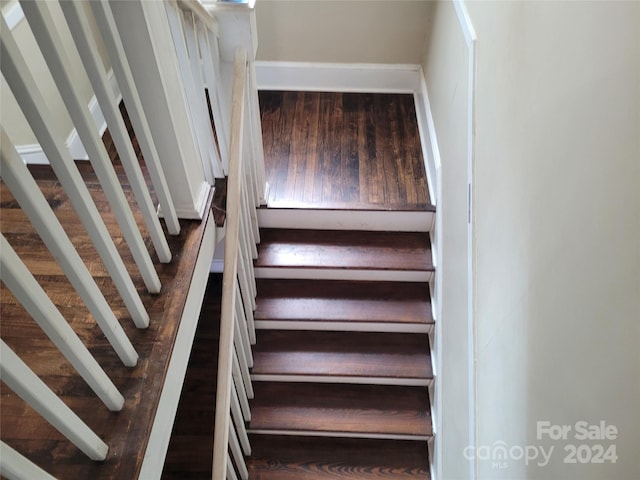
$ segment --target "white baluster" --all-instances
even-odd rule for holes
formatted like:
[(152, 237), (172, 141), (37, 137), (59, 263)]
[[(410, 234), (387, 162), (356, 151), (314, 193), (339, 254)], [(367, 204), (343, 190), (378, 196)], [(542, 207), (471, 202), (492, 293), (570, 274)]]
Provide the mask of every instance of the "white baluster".
[(176, 235), (180, 233), (180, 227), (175, 208), (158, 154), (147, 119), (144, 113), (143, 106), (134, 81), (110, 6), (105, 0), (96, 0), (88, 3), (92, 9), (110, 58), (114, 74), (121, 91), (126, 107), (146, 164), (148, 168), (168, 230), (171, 235)]
[(240, 331), (236, 315), (236, 319), (234, 322), (234, 345), (238, 362), (242, 377), (247, 391), (247, 396), (252, 399), (254, 395), (250, 374), (248, 362), (242, 343), (240, 336)]
[(35, 37), (85, 148), (102, 188), (110, 203), (148, 291), (152, 293), (159, 293), (161, 286), (160, 281), (137, 225), (102, 141), (98, 134), (95, 124), (87, 107), (80, 98), (70, 74), (72, 70), (58, 33), (55, 28), (47, 3), (27, 0), (21, 0), (21, 5)]
[(236, 390), (235, 385), (232, 385), (231, 400), (231, 412), (235, 425), (239, 426), (238, 429), (239, 438), (244, 451), (245, 455), (251, 455), (251, 449), (244, 419), (242, 414), (241, 409), (238, 398), (238, 394)]
[(255, 182), (258, 199), (261, 204), (266, 204), (266, 180), (263, 145), (258, 94), (254, 62), (252, 61), (247, 64), (247, 78), (248, 110), (247, 114), (250, 118), (251, 124), (251, 129), (248, 133), (253, 141), (254, 149)]
[(198, 42), (202, 58), (202, 63), (204, 79), (208, 89), (210, 102), (209, 104), (212, 112), (219, 146), (222, 159), (222, 166), (225, 174), (228, 173), (228, 135), (227, 126), (222, 113), (222, 107), (220, 91), (222, 86), (219, 64), (219, 53), (217, 50), (217, 42), (212, 43), (211, 38), (215, 39), (215, 33), (210, 28), (206, 28), (198, 32)]
[(247, 323), (246, 318), (243, 307), (239, 292), (236, 292), (236, 306), (235, 308), (239, 327), (241, 331), (242, 343), (249, 366), (249, 367), (253, 367), (253, 356), (251, 346), (251, 341), (249, 335)]
[(108, 451), (108, 446), (43, 382), (35, 374), (0, 338), (0, 379), (12, 390), (50, 423), (92, 460), (101, 461), (105, 459)]
[(207, 180), (211, 185), (216, 175), (213, 170), (215, 163), (207, 140), (212, 136), (211, 130), (208, 126), (208, 119), (202, 113), (202, 107), (207, 103), (202, 101), (198, 92), (203, 88), (201, 77), (194, 78), (194, 74), (189, 56), (184, 28), (184, 19), (181, 11), (174, 2), (166, 3), (167, 14), (169, 21), (174, 45), (179, 64), (190, 114), (191, 128), (198, 146)]
[(47, 295), (3, 235), (0, 233), (0, 278), (41, 328), (111, 412), (121, 410), (124, 403), (124, 399), (117, 389)]
[(230, 418), (229, 425), (229, 440), (230, 438), (229, 446), (236, 465), (242, 479), (247, 480), (249, 476), (245, 461), (232, 420)]
[(160, 262), (168, 264), (171, 260), (171, 253), (165, 237), (147, 187), (146, 182), (122, 117), (118, 107), (118, 103), (112, 90), (94, 38), (92, 34), (84, 8), (81, 3), (63, 0), (60, 4), (79, 52), (102, 112), (106, 120), (110, 133), (118, 151), (120, 159), (143, 217)]
[(70, 282), (77, 291), (121, 360), (127, 366), (136, 366), (138, 355), (113, 313), (110, 307), (78, 253), (66, 234), (32, 176), (13, 146), (4, 129), (0, 127), (0, 174), (47, 247), (59, 263)]
[(56, 480), (55, 478), (5, 443), (0, 440), (0, 475), (10, 480), (23, 480), (28, 479), (51, 480)]
[(230, 457), (228, 456), (227, 455), (226, 464), (226, 479), (229, 480), (238, 480), (237, 474), (236, 473), (232, 462)]
[(233, 348), (232, 372), (233, 382), (235, 385), (238, 392), (238, 397), (243, 415), (245, 421), (250, 421), (251, 414), (248, 399), (249, 399), (247, 391), (238, 362), (237, 356), (235, 352), (235, 348)]
[(58, 132), (54, 132), (57, 124), (46, 106), (46, 102), (30, 72), (6, 23), (4, 17), (0, 16), (0, 44), (2, 61), (0, 67), (4, 76), (47, 157), (58, 179), (62, 185), (71, 202), (125, 303), (135, 324), (140, 328), (148, 327), (149, 317), (122, 260), (98, 211), (81, 177), (62, 140), (63, 136)]
[(190, 12), (185, 12), (182, 16), (185, 37), (195, 91), (193, 96), (196, 103), (195, 107), (196, 121), (202, 123), (201, 133), (204, 137), (202, 142), (208, 153), (209, 160), (211, 164), (213, 176), (219, 178), (224, 177), (223, 167), (216, 148), (211, 125), (211, 121), (208, 113), (201, 59), (198, 40), (197, 38), (200, 24), (196, 19), (194, 14)]

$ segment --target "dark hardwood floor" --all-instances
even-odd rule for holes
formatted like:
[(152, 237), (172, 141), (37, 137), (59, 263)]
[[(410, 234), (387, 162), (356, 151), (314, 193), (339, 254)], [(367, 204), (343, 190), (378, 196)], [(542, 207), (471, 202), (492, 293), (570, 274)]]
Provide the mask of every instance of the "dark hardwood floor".
[[(181, 220), (181, 235), (167, 237), (173, 258), (170, 264), (159, 264), (154, 252), (152, 256), (162, 284), (160, 295), (148, 294), (121, 232), (89, 162), (76, 162), (78, 167), (126, 265), (150, 317), (150, 326), (145, 330), (136, 329), (109, 275), (52, 170), (49, 166), (29, 166), (32, 174), (137, 351), (140, 357), (136, 368), (124, 368), (89, 312), (11, 194), (6, 184), (0, 181), (0, 230), (30, 269), (38, 281), (126, 399), (122, 412), (108, 411), (5, 286), (0, 283), (0, 332), (3, 339), (62, 400), (74, 410), (111, 448), (104, 463), (91, 461), (2, 383), (0, 390), (0, 431), (5, 442), (59, 479), (137, 479), (167, 369), (206, 222)], [(108, 132), (104, 141), (139, 225), (142, 221)], [(141, 231), (149, 250), (153, 252), (152, 243), (143, 225)]]
[(425, 210), (430, 204), (424, 162), (421, 149), (413, 96), (409, 94), (387, 94), (261, 91), (259, 95), (261, 111), (267, 180), (269, 184), (268, 207), (285, 207), (345, 209)]

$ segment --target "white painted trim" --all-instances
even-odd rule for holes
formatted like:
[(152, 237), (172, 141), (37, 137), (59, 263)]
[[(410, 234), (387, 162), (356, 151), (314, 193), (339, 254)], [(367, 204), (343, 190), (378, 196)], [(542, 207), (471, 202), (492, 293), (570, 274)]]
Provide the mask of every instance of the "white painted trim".
[(42, 165), (48, 165), (49, 161), (46, 155), (39, 144), (29, 144), (25, 145), (21, 145), (15, 147), (22, 160), (25, 164)]
[(412, 324), (402, 323), (364, 322), (298, 321), (264, 320), (255, 320), (255, 326), (257, 330), (274, 330), (319, 331), (361, 332), (400, 333), (410, 333), (429, 334), (432, 330), (435, 324)]
[[(475, 321), (474, 280), (474, 222), (474, 181), (475, 129), (475, 82), (476, 60), (476, 45), (477, 37), (464, 0), (452, 0), (469, 52), (467, 95), (468, 102), (467, 109), (467, 171), (468, 199), (467, 258), (467, 283), (468, 287), (467, 296), (468, 309), (467, 318), (467, 326), (468, 344), (467, 348), (468, 362), (468, 395), (469, 407), (468, 416), (469, 444), (472, 448), (476, 446), (478, 434), (477, 410), (476, 355), (476, 347), (477, 329)], [(469, 460), (471, 463), (470, 480), (478, 478), (478, 460), (474, 458)]]
[[(80, 139), (75, 128), (71, 132), (66, 141), (66, 145), (73, 159), (78, 160), (88, 160), (88, 156)], [(94, 120), (100, 136), (103, 135), (107, 128), (107, 124), (101, 110), (97, 99), (95, 95), (93, 95), (88, 105), (91, 115)], [(111, 68), (108, 73), (108, 78), (115, 96), (118, 103), (122, 100), (122, 95), (119, 89), (113, 70)]]
[(284, 430), (250, 429), (246, 430), (250, 434), (283, 435), (292, 436), (320, 437), (343, 438), (378, 439), (385, 440), (400, 440), (423, 441), (427, 441), (433, 436), (429, 435), (378, 434), (353, 432), (323, 431)]
[(258, 208), (258, 222), (261, 228), (280, 228), (340, 230), (388, 231), (409, 232), (429, 232), (434, 222), (434, 212), (428, 211), (391, 211), (357, 210), (306, 209), (290, 208), (270, 208)]
[(465, 0), (452, 0), (456, 13), (468, 47), (470, 47), (476, 41), (477, 37), (466, 7)]
[[(17, 151), (26, 164), (31, 164), (48, 165), (49, 161), (39, 144), (29, 144), (16, 146)], [(65, 145), (73, 160), (88, 160), (88, 156), (85, 149), (75, 128), (74, 127), (66, 140)], [(107, 125), (95, 95), (89, 101), (88, 107), (98, 129), (101, 137), (107, 129)], [(108, 72), (108, 77), (118, 102), (123, 99), (112, 69)]]
[(418, 89), (420, 65), (410, 64), (364, 64), (291, 62), (257, 61), (255, 63), (258, 90), (334, 91), (351, 92), (413, 93)]
[(157, 479), (161, 476), (183, 384), (205, 292), (209, 271), (209, 266), (213, 257), (215, 243), (216, 229), (212, 213), (209, 213), (193, 275), (190, 283), (189, 290), (167, 372), (140, 472), (139, 479)]
[[(186, 208), (176, 207), (176, 213), (178, 218), (185, 219), (199, 220), (204, 218), (208, 197), (211, 187), (206, 181), (202, 181), (196, 202), (193, 208)], [(162, 209), (160, 205), (158, 205), (158, 216), (162, 218), (164, 217)]]
[(429, 387), (434, 381), (430, 378), (424, 379), (388, 377), (364, 377), (352, 376), (294, 375), (272, 374), (252, 374), (251, 379), (255, 382), (263, 381), (268, 382), (318, 383), (347, 384), (374, 385), (403, 386), (425, 386)]
[(2, 14), (4, 17), (10, 30), (12, 30), (25, 18), (21, 7), (18, 0), (13, 1), (15, 2), (9, 4), (2, 10)]
[(432, 282), (434, 271), (411, 271), (389, 270), (378, 270), (323, 268), (298, 268), (276, 267), (255, 267), (255, 278), (301, 279), (337, 280), (372, 281), (425, 282)]
[(416, 93), (414, 94), (418, 126), (426, 172), (431, 203), (436, 206), (438, 194), (437, 190), (438, 186), (435, 180), (436, 176), (436, 171), (440, 166), (441, 163), (434, 122), (430, 105), (426, 81), (422, 67), (420, 67), (419, 76), (419, 87)]
[(211, 263), (210, 269), (210, 273), (223, 273), (224, 267), (224, 259), (216, 259), (214, 258)]

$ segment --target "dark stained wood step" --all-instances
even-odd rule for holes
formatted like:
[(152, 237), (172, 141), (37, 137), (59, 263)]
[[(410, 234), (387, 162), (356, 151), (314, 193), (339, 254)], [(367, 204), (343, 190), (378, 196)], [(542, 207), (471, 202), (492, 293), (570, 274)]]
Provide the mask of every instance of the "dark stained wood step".
[(257, 294), (255, 317), (258, 326), (265, 321), (274, 321), (281, 325), (290, 324), (292, 329), (301, 322), (337, 324), (341, 322), (364, 324), (391, 324), (397, 326), (426, 326), (434, 323), (431, 308), (429, 286), (427, 282), (365, 282), (330, 280), (257, 279)]
[(252, 431), (261, 433), (302, 432), (328, 436), (337, 435), (364, 438), (395, 438), (425, 440), (432, 434), (431, 420), (428, 395), (426, 387), (292, 383), (254, 382), (255, 396), (251, 403), (252, 418), (249, 427)]
[(329, 381), (338, 377), (346, 377), (354, 382), (367, 383), (417, 384), (426, 385), (433, 377), (427, 335), (406, 333), (332, 332), (300, 331), (259, 331), (254, 352), (254, 365), (251, 373), (257, 378), (272, 377), (311, 377), (316, 381)]
[(408, 479), (421, 480), (429, 480), (428, 452), (426, 443), (420, 442), (396, 440), (363, 439), (251, 435), (252, 455), (248, 460), (249, 479), (254, 480), (322, 480), (326, 479), (363, 480), (385, 479), (392, 480)]
[(390, 206), (400, 209), (424, 208), (430, 204), (427, 182), (413, 94), (397, 94), (325, 92), (259, 91), (267, 181), (269, 186), (268, 206), (320, 206), (326, 208), (372, 208)]
[(258, 257), (255, 263), (256, 267), (287, 267), (292, 268), (390, 270), (417, 271), (433, 271), (429, 236), (425, 233), (411, 232), (343, 231), (299, 230), (293, 229), (262, 229)]

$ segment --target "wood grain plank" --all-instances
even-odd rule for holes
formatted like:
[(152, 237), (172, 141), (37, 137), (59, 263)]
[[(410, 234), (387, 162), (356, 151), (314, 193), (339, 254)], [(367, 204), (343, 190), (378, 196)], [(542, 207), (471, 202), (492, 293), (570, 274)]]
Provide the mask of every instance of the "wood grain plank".
[(279, 430), (312, 432), (328, 434), (341, 432), (359, 436), (363, 436), (375, 434), (421, 436), (432, 435), (428, 396), (425, 388), (389, 386), (288, 383), (276, 383), (254, 382), (255, 398), (251, 404), (252, 417), (249, 429), (258, 430)]
[(325, 321), (372, 322), (407, 324), (433, 324), (428, 284), (419, 282), (360, 282), (317, 280), (297, 280), (258, 279), (258, 294), (255, 318), (261, 320)]
[(254, 353), (254, 366), (251, 373), (262, 375), (298, 375), (325, 378), (338, 376), (360, 378), (428, 380), (433, 378), (429, 354), (428, 339), (426, 335), (389, 333), (292, 331), (259, 331)]
[(421, 210), (430, 207), (428, 190), (413, 96), (405, 94), (389, 94), (322, 92), (293, 92), (263, 91), (259, 94), (261, 109), (267, 179), (271, 187), (268, 202), (268, 206), (304, 206), (349, 208), (356, 209), (389, 208)]
[(252, 446), (252, 456), (247, 463), (252, 480), (321, 480), (325, 479), (366, 480), (380, 479), (397, 480), (410, 478), (416, 480), (429, 480), (429, 470), (427, 448), (424, 442), (378, 440), (370, 439), (348, 439), (288, 436), (274, 436), (252, 435), (250, 439)]
[(261, 241), (258, 258), (255, 262), (256, 267), (292, 267), (333, 268), (346, 269), (350, 268), (388, 270), (427, 271), (433, 270), (429, 238), (426, 234), (407, 232), (369, 232), (345, 231), (295, 230), (285, 229), (263, 229), (261, 233)]

